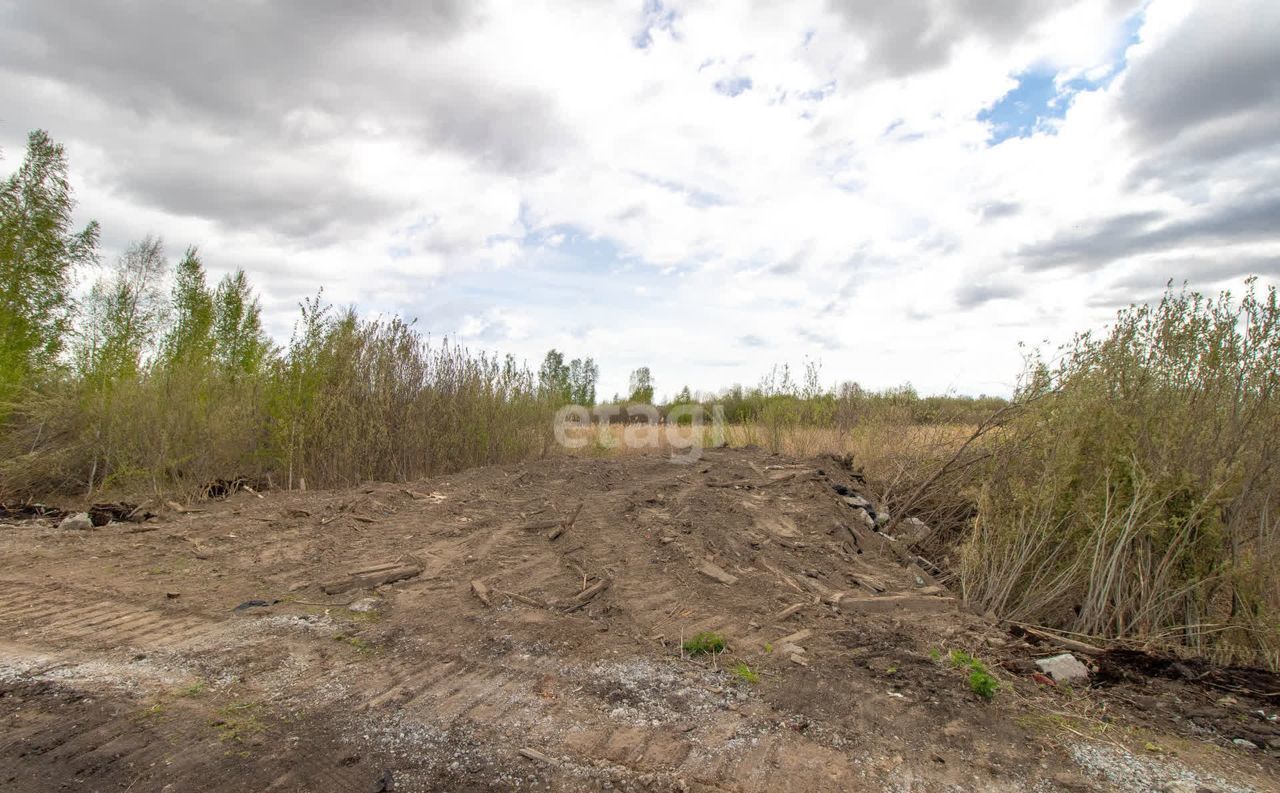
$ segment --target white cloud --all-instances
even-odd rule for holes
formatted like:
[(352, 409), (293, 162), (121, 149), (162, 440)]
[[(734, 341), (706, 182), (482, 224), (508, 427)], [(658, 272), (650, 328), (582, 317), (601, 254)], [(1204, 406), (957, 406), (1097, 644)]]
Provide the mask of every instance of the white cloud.
[[(774, 363), (821, 357), (826, 376), (880, 387), (911, 379), (921, 390), (1007, 391), (1020, 365), (1017, 341), (1058, 340), (1106, 320), (1114, 306), (1148, 296), (1175, 275), (1212, 288), (1241, 274), (1210, 262), (1221, 249), (1256, 267), (1279, 269), (1280, 234), (1245, 234), (1240, 217), (1270, 210), (1261, 188), (1280, 174), (1273, 140), (1254, 141), (1249, 165), (1194, 146), (1167, 150), (1143, 135), (1142, 99), (1153, 95), (1147, 66), (1192, 50), (1228, 78), (1239, 67), (1223, 24), (1200, 22), (1204, 9), (1180, 0), (1153, 0), (1143, 8), (1112, 0), (950, 4), (922, 0), (867, 13), (859, 6), (820, 2), (639, 3), (532, 2), (403, 9), (359, 23), (318, 21), (295, 30), (286, 14), (256, 11), (265, 32), (237, 67), (234, 3), (208, 11), (210, 53), (196, 36), (180, 43), (208, 71), (164, 70), (161, 56), (124, 57), (129, 46), (60, 51), (87, 34), (74, 11), (28, 1), (0, 11), (0, 107), (0, 141), (12, 164), (27, 128), (46, 127), (68, 146), (84, 214), (102, 220), (109, 249), (150, 231), (163, 234), (174, 248), (198, 242), (215, 270), (244, 266), (263, 291), (273, 332), (287, 333), (296, 301), (323, 283), (329, 300), (418, 317), (422, 328), (537, 361), (551, 345), (602, 363), (602, 393), (624, 390), (629, 367), (651, 365), (660, 393), (754, 381)], [(990, 145), (992, 126), (978, 119), (1032, 70), (1047, 71), (1071, 104), (1061, 119), (1047, 113), (1031, 135)], [(1113, 227), (1105, 240), (1091, 229), (1148, 212), (1158, 237)], [(1265, 36), (1278, 19), (1274, 5), (1259, 0), (1246, 12)], [(1225, 138), (1210, 119), (1200, 119), (1203, 140), (1248, 144), (1235, 129)], [(139, 47), (166, 32), (146, 29), (145, 4), (138, 4)], [(1212, 233), (1184, 234), (1186, 222), (1215, 218)], [(1120, 65), (1125, 68), (1104, 87), (1080, 91), (1073, 80), (1105, 81)], [(1194, 86), (1160, 85), (1164, 104)], [(171, 3), (165, 19), (181, 21), (189, 6)], [(1253, 96), (1243, 93), (1229, 109), (1235, 119)], [(1124, 249), (1135, 238), (1152, 249)]]

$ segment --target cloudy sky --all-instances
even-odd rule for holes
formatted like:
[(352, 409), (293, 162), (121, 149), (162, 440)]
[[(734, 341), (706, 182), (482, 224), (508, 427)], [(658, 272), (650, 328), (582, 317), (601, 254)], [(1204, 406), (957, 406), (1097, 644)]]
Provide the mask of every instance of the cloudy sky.
[(756, 382), (774, 363), (820, 360), (825, 381), (853, 379), (873, 388), (911, 381), (922, 391), (1008, 392), (1020, 365), (1019, 343), (1061, 342), (1075, 330), (1103, 326), (1118, 306), (1151, 298), (1169, 278), (1210, 289), (1280, 276), (1280, 4), (1272, 0), (1081, 0), (872, 0), (540, 2), (272, 0), (0, 1), (0, 171), (16, 168), (27, 131), (42, 127), (67, 145), (82, 215), (100, 220), (107, 257), (147, 232), (164, 236), (172, 255), (197, 243), (214, 273), (243, 266), (260, 290), (271, 331), (287, 338), (299, 300), (322, 285), (331, 302), (415, 317), (424, 330), (537, 362), (549, 346), (600, 361), (604, 394), (623, 389), (631, 367), (651, 365), (659, 394)]

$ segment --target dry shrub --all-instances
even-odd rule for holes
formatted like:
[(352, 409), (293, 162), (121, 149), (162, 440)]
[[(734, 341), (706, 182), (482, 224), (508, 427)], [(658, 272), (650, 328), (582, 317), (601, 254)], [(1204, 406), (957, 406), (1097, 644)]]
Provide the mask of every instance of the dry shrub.
[(287, 487), (304, 480), (311, 485), (332, 486), (370, 480), (401, 481), (472, 466), (519, 460), (545, 453), (551, 438), (551, 407), (539, 396), (533, 376), (510, 358), (499, 360), (443, 342), (434, 346), (403, 321), (362, 322), (350, 311), (334, 320), (322, 314), (304, 326), (277, 367), (271, 427), (271, 453)]
[(1020, 395), (1027, 407), (990, 441), (991, 459), (982, 474), (978, 516), (964, 546), (958, 576), (966, 598), (1003, 616), (1095, 636), (1178, 647), (1219, 658), (1278, 666), (1280, 647), (1280, 587), (1274, 570), (1280, 561), (1280, 531), (1274, 511), (1280, 483), (1276, 452), (1280, 439), (1280, 414), (1274, 396), (1280, 381), (1280, 313), (1274, 289), (1259, 297), (1252, 282), (1239, 303), (1226, 294), (1213, 301), (1191, 292), (1170, 290), (1159, 305), (1127, 308), (1106, 337), (1078, 336), (1054, 369), (1035, 361)]

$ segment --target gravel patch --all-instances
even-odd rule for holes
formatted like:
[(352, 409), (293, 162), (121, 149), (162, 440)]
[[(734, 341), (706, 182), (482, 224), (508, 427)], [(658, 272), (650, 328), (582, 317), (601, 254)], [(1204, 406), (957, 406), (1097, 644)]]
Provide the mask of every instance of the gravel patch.
[(1119, 790), (1146, 793), (1161, 791), (1168, 793), (1193, 793), (1205, 789), (1220, 793), (1259, 793), (1254, 787), (1234, 784), (1215, 776), (1198, 774), (1173, 761), (1159, 758), (1140, 757), (1118, 748), (1096, 744), (1077, 743), (1072, 746), (1070, 752), (1074, 760), (1089, 774), (1104, 779)]

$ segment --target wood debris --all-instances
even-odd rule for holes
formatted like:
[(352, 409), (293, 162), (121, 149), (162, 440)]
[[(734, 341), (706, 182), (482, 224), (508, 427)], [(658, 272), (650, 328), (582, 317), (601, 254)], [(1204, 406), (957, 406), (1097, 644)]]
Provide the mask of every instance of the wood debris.
[(534, 598), (518, 593), (501, 590), (492, 590), (495, 594), (500, 595), (536, 608), (546, 608), (547, 604)]
[(423, 567), (416, 565), (396, 565), (389, 567), (384, 567), (360, 574), (351, 574), (343, 578), (321, 583), (320, 588), (326, 594), (338, 594), (357, 588), (369, 589), (382, 585), (392, 583), (414, 577), (422, 573)]
[(777, 645), (792, 644), (796, 644), (812, 636), (812, 630), (808, 629), (803, 629), (783, 637), (774, 642)]
[(710, 561), (704, 561), (697, 569), (697, 571), (712, 579), (727, 585), (732, 585), (738, 580), (737, 576), (732, 575)]
[(556, 527), (561, 525), (561, 521), (557, 519), (546, 520), (538, 521), (522, 525), (518, 528), (523, 531), (537, 531)]
[(611, 586), (611, 579), (605, 578), (592, 585), (581, 592), (565, 604), (563, 604), (567, 612), (572, 612), (582, 608), (592, 601), (596, 597)]
[(473, 594), (481, 601), (484, 606), (488, 607), (492, 606), (489, 588), (483, 582), (478, 579), (473, 579), (470, 583), (470, 587)]
[(556, 761), (550, 757), (536, 750), (526, 747), (518, 749), (518, 753), (522, 756), (533, 761), (550, 765), (557, 765)]
[(784, 609), (773, 617), (773, 621), (779, 622), (785, 620), (803, 609), (808, 604), (804, 603), (798, 603)]

